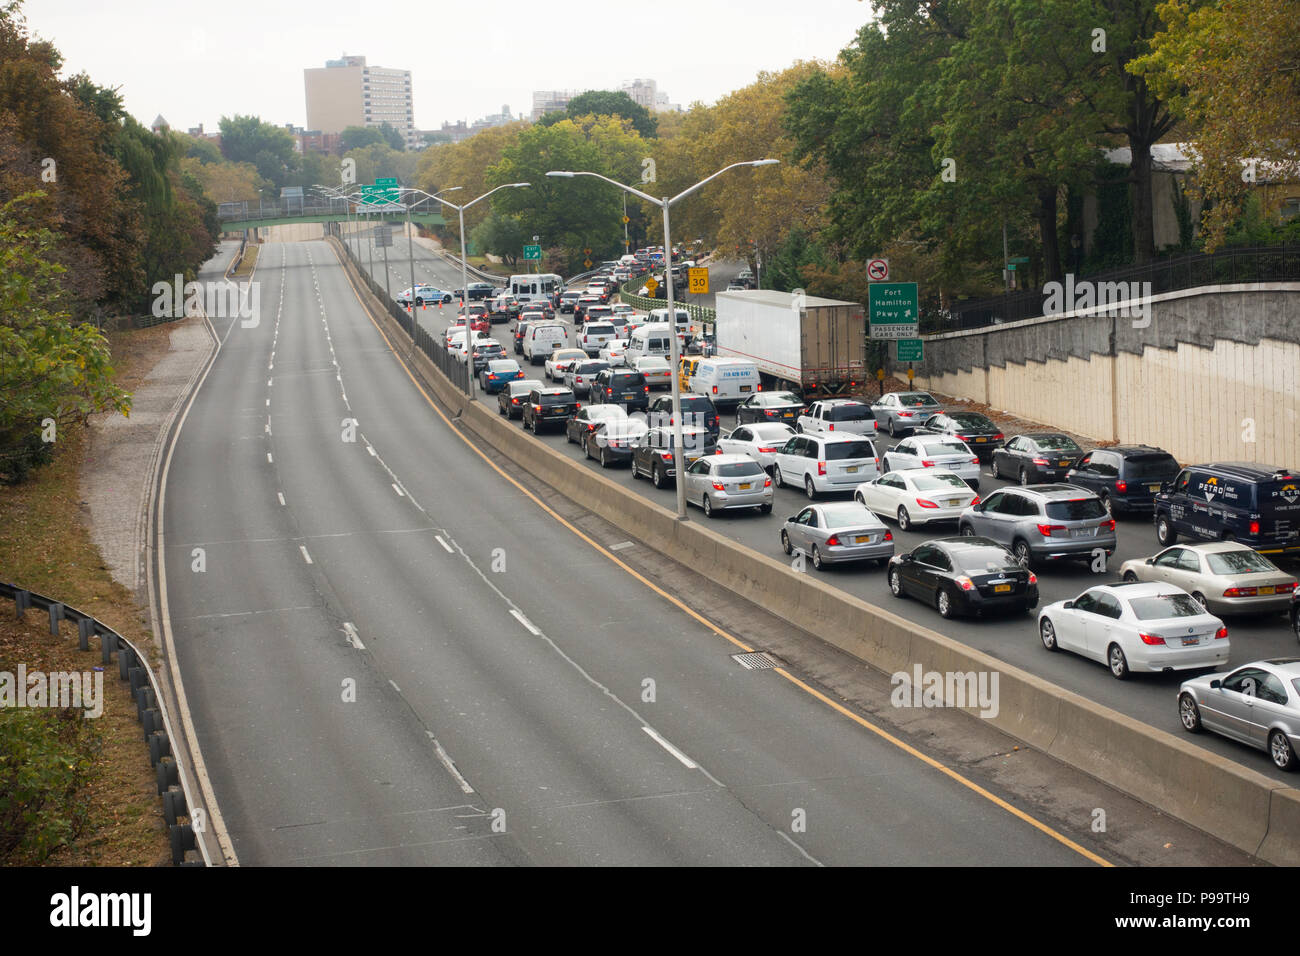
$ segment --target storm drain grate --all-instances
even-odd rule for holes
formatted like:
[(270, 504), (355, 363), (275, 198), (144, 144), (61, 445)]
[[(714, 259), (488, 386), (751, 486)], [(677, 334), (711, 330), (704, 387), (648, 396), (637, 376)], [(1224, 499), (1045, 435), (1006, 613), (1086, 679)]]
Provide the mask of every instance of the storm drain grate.
[(783, 662), (767, 653), (759, 652), (732, 655), (732, 659), (746, 669), (769, 669), (782, 666)]

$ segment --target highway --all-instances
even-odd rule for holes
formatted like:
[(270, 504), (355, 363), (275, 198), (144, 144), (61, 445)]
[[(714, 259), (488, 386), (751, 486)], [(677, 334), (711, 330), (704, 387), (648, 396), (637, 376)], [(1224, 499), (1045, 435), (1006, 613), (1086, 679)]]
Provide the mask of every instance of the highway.
[[(883, 568), (849, 565), (820, 572), (807, 570), (863, 600), (885, 608), (1104, 705), (1175, 735), (1188, 738), (1178, 719), (1176, 699), (1179, 686), (1190, 674), (1134, 674), (1125, 682), (1116, 681), (1104, 666), (1068, 653), (1049, 654), (1040, 644), (1035, 615), (943, 621), (935, 610), (910, 599), (896, 600), (889, 592)], [(772, 516), (738, 512), (721, 514), (709, 525), (758, 552), (780, 560), (787, 560), (778, 540), (782, 522), (808, 503), (799, 489), (778, 488)], [(1263, 618), (1228, 618), (1233, 666), (1253, 660), (1295, 655), (1297, 648), (1287, 620), (1281, 615)], [(1073, 598), (1096, 583), (1119, 579), (1116, 571), (1094, 575), (1084, 563), (1059, 563), (1039, 572), (1040, 606)], [(1150, 556), (1160, 549), (1148, 519), (1129, 515), (1118, 520), (1118, 550), (1108, 563), (1113, 570), (1127, 559)], [(1292, 777), (1274, 767), (1267, 755), (1214, 734), (1201, 734), (1194, 743), (1289, 785)], [(902, 532), (891, 522), (898, 553), (908, 551), (924, 541), (957, 533), (955, 527), (941, 525)], [(673, 490), (656, 491), (647, 481), (633, 481), (625, 465), (605, 472), (631, 489), (671, 509), (676, 508)], [(586, 460), (578, 446), (567, 443), (562, 430), (538, 438), (590, 468), (599, 469), (598, 462)], [(420, 253), (425, 252), (426, 279), (436, 284), (450, 282), (449, 267), (417, 245), (417, 273), (421, 266)], [(432, 308), (418, 313), (422, 324), (437, 337), (456, 315), (450, 305), (443, 314)], [(994, 478), (986, 465), (979, 492), (983, 497), (1009, 482)], [(513, 356), (510, 334), (513, 325), (494, 325), (493, 333)], [(496, 399), (478, 392), (478, 400), (496, 412)], [(530, 377), (543, 378), (543, 368), (523, 365)], [(723, 432), (735, 425), (734, 415), (721, 415)], [(689, 508), (690, 520), (707, 521), (700, 508)], [(881, 453), (897, 443), (881, 433)]]
[(863, 726), (862, 720), (773, 670), (747, 671), (730, 658), (737, 648), (682, 602), (650, 587), (470, 446), (416, 386), (362, 307), (329, 244), (265, 244), (258, 267), (263, 315), (255, 328), (214, 320), (221, 347), (176, 439), (164, 505), (165, 604), (203, 757), (238, 857), (243, 864), (374, 865), (1090, 865), (1100, 844), (1085, 815), (1067, 832), (1038, 824)]

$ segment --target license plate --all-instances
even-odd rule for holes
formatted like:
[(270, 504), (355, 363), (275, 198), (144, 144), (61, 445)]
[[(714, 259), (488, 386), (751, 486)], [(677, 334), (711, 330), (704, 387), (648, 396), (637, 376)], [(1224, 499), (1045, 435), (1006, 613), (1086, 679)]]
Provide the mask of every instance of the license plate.
[(994, 586), (995, 593), (1008, 593), (1012, 591), (1012, 584), (1000, 584)]
[(1200, 639), (1197, 637), (1193, 637), (1191, 638), (1182, 638), (1182, 646), (1192, 646), (1200, 644)]
[(752, 489), (752, 483), (741, 483), (738, 488), (743, 491)]
[(740, 386), (740, 392), (748, 392), (752, 391), (752, 386)]
[(1080, 528), (1078, 529), (1071, 529), (1071, 537), (1088, 537), (1095, 536), (1097, 530), (1093, 528)]
[(988, 439), (984, 437), (978, 437), (975, 439), (976, 443), (986, 443)]
[(949, 507), (955, 507), (961, 504), (961, 499), (948, 499), (945, 504)]
[(1161, 485), (1157, 484), (1147, 486), (1149, 491), (1154, 493), (1158, 493), (1161, 489)]
[(854, 538), (855, 544), (866, 544), (873, 543), (875, 537), (868, 535), (859, 535)]
[(782, 414), (784, 418), (794, 418), (795, 416), (793, 411), (789, 411)]
[(1273, 595), (1275, 592), (1275, 586), (1262, 586), (1264, 587), (1259, 587), (1257, 593), (1260, 595)]
[(857, 473), (859, 469), (859, 466), (849, 466), (844, 470), (849, 473)]
[(1064, 468), (1069, 467), (1071, 461), (1065, 460), (1059, 463), (1060, 467)]

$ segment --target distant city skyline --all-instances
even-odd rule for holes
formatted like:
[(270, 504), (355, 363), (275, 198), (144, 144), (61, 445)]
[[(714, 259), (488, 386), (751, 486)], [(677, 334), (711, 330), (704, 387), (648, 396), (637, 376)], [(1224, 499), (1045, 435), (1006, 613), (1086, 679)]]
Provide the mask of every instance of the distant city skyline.
[[(347, 55), (365, 56), (369, 63), (411, 73), (415, 128), (426, 131), (492, 116), (505, 104), (513, 115), (530, 115), (534, 90), (618, 90), (635, 78), (650, 78), (685, 109), (694, 101), (709, 103), (753, 82), (759, 73), (781, 71), (799, 60), (833, 59), (871, 17), (870, 5), (856, 0), (826, 0), (813, 6), (793, 7), (784, 0), (751, 0), (740, 14), (723, 5), (663, 0), (643, 38), (607, 30), (596, 37), (606, 55), (572, 56), (580, 37), (571, 26), (590, 15), (587, 4), (558, 0), (540, 17), (504, 0), (484, 0), (470, 8), (439, 8), (432, 27), (427, 6), (402, 0), (365, 12), (341, 0), (321, 0), (308, 11), (282, 0), (227, 0), (219, 16), (202, 8), (179, 7), (169, 0), (127, 0), (110, 6), (88, 0), (26, 0), (22, 9), (30, 33), (53, 43), (64, 57), (64, 77), (85, 71), (97, 85), (120, 89), (127, 110), (145, 125), (161, 113), (175, 129), (216, 129), (222, 116), (255, 114), (268, 123), (309, 128), (304, 95), (304, 71)], [(474, 37), (464, 55), (447, 38)], [(423, 24), (413, 35), (402, 28), (409, 23)]]

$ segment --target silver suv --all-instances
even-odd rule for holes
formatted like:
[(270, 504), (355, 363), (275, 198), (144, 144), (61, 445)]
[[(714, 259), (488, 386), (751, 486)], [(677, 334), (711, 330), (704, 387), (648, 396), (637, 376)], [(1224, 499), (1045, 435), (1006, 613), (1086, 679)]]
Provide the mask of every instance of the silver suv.
[[(999, 490), (963, 512), (959, 519), (960, 534), (987, 536), (1010, 548), (1020, 562), (1028, 568), (1041, 561), (1065, 559), (1085, 560), (1096, 558), (1099, 550), (1109, 559), (1117, 547), (1115, 524), (1096, 495), (1079, 487), (1059, 484), (1037, 484)], [(1094, 570), (1104, 570), (1103, 563), (1093, 565)]]

